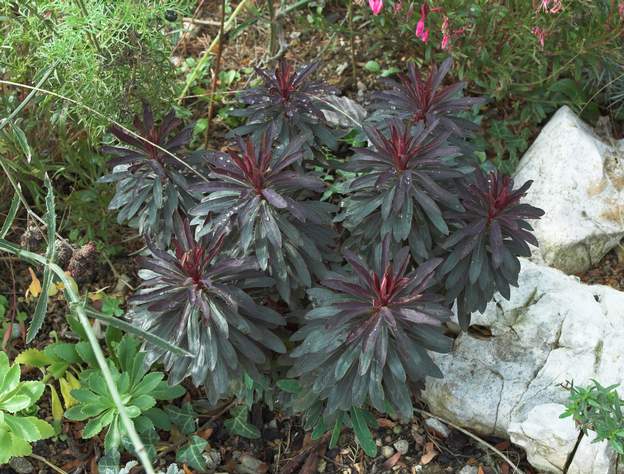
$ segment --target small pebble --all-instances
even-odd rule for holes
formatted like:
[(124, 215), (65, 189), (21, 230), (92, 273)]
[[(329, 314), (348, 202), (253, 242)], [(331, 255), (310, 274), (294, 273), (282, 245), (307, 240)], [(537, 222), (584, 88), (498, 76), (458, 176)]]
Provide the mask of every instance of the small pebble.
[(438, 433), (444, 438), (449, 437), (450, 431), (446, 425), (440, 421), (434, 418), (426, 418), (425, 423), (426, 427)]
[(221, 463), (222, 459), (219, 450), (212, 448), (207, 453), (203, 453), (203, 456), (206, 462), (207, 470), (210, 471), (214, 471)]
[(18, 474), (31, 474), (34, 470), (32, 463), (23, 457), (14, 457), (9, 462), (10, 467)]
[(389, 458), (393, 455), (395, 451), (393, 447), (386, 445), (384, 446), (383, 446), (381, 451), (383, 456), (387, 459), (388, 458)]
[(325, 472), (327, 467), (327, 463), (325, 459), (320, 459), (318, 463), (317, 470), (318, 473), (323, 473)]
[(478, 473), (478, 469), (477, 466), (469, 465), (465, 465), (459, 472), (458, 474), (476, 474)]
[(392, 443), (393, 439), (393, 437), (389, 435), (388, 435), (384, 437), (384, 442), (387, 443)]
[(398, 424), (394, 426), (392, 430), (393, 430), (393, 433), (398, 434), (400, 434), (402, 431), (402, 426)]
[(399, 439), (394, 443), (394, 447), (401, 455), (405, 455), (407, 453), (409, 449), (409, 442), (403, 439)]
[(238, 474), (253, 474), (266, 473), (268, 469), (267, 465), (261, 461), (247, 454), (243, 454), (240, 458), (240, 463), (234, 468)]
[(381, 439), (377, 438), (375, 441), (375, 443), (377, 447), (381, 447), (383, 443)]

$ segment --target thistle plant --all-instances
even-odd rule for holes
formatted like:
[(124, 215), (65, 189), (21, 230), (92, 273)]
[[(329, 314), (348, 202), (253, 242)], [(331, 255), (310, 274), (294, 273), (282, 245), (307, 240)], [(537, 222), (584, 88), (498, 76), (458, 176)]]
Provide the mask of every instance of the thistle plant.
[(283, 318), (274, 311), (257, 303), (245, 290), (271, 286), (272, 282), (260, 273), (255, 259), (246, 257), (232, 258), (222, 254), (224, 233), (209, 233), (196, 240), (188, 222), (176, 215), (174, 219), (174, 253), (167, 252), (148, 242), (151, 256), (140, 259), (140, 276), (144, 280), (140, 288), (130, 301), (131, 306), (130, 317), (136, 325), (186, 350), (196, 357), (181, 356), (147, 343), (148, 364), (160, 359), (169, 373), (170, 383), (177, 384), (190, 375), (194, 384), (206, 386), (210, 401), (214, 403), (230, 392), (235, 384), (241, 382), (244, 372), (252, 377), (259, 377), (257, 366), (267, 362), (267, 351), (286, 352), (283, 343), (271, 330), (285, 323)]
[(293, 165), (301, 159), (304, 136), (300, 136), (289, 141), (287, 146), (279, 150), (273, 148), (273, 135), (269, 127), (258, 140), (248, 136), (238, 140), (238, 149), (230, 149), (229, 153), (213, 152), (207, 155), (211, 172), (209, 176), (210, 181), (197, 184), (193, 189), (204, 194), (204, 199), (189, 212), (196, 217), (192, 222), (199, 225), (199, 235), (226, 229), (228, 234), (226, 247), (236, 254), (255, 256), (260, 268), (274, 278), (280, 295), (287, 302), (291, 302), (291, 289), (310, 287), (314, 277), (322, 277), (326, 270), (324, 262), (332, 253), (334, 233), (331, 227), (331, 214), (335, 207), (316, 198), (324, 189), (324, 182), (313, 174), (295, 170)]
[(324, 107), (323, 97), (335, 93), (334, 89), (320, 82), (309, 80), (319, 67), (320, 63), (307, 64), (296, 70), (292, 64), (282, 58), (273, 72), (267, 70), (255, 69), (262, 81), (262, 85), (247, 90), (240, 94), (240, 99), (247, 107), (232, 111), (230, 114), (246, 118), (246, 124), (232, 131), (234, 135), (243, 135), (252, 134), (257, 138), (270, 128), (280, 145), (285, 146), (292, 140), (300, 136), (305, 136), (305, 158), (313, 158), (312, 148), (317, 149), (324, 146), (334, 150), (337, 145), (337, 134), (328, 126), (322, 111)]
[(177, 159), (170, 155), (179, 152), (191, 140), (192, 124), (180, 129), (181, 121), (175, 117), (175, 111), (169, 112), (160, 123), (156, 124), (150, 107), (145, 104), (142, 119), (135, 117), (134, 125), (137, 134), (145, 140), (136, 137), (116, 126), (111, 127), (111, 133), (128, 147), (105, 146), (102, 151), (115, 156), (108, 161), (113, 173), (102, 177), (99, 181), (106, 183), (116, 182), (116, 192), (109, 205), (109, 209), (118, 211), (117, 222), (127, 222), (142, 234), (150, 235), (153, 239), (165, 245), (169, 243), (173, 230), (173, 214), (179, 210), (186, 210), (192, 206), (194, 202), (188, 191), (188, 184), (185, 175), (186, 168)]
[(466, 330), (470, 323), (470, 314), (475, 311), (483, 312), (497, 290), (506, 300), (510, 298), (510, 286), (518, 286), (518, 276), (520, 269), (519, 257), (530, 257), (531, 250), (528, 244), (539, 246), (527, 219), (537, 219), (544, 215), (543, 210), (520, 201), (533, 182), (528, 181), (514, 191), (514, 180), (497, 171), (486, 175), (478, 168), (474, 173), (472, 182), (458, 183), (459, 197), (464, 210), (447, 214), (454, 222), (454, 231), (440, 246), (449, 252), (438, 273), (443, 276), (448, 300), (457, 299), (459, 323)]
[(449, 132), (441, 133), (436, 122), (425, 128), (422, 122), (411, 127), (409, 122), (392, 120), (385, 135), (381, 130), (368, 126), (364, 129), (371, 145), (367, 148), (355, 148), (356, 153), (347, 165), (348, 169), (360, 173), (349, 185), (343, 212), (338, 218), (351, 233), (348, 245), (367, 247), (387, 234), (391, 234), (396, 242), (409, 241), (413, 256), (421, 261), (430, 257), (435, 235), (447, 235), (449, 230), (443, 213), (447, 208), (461, 212), (462, 208), (456, 195), (448, 190), (452, 179), (464, 176), (451, 159), (458, 154), (457, 149), (445, 143)]

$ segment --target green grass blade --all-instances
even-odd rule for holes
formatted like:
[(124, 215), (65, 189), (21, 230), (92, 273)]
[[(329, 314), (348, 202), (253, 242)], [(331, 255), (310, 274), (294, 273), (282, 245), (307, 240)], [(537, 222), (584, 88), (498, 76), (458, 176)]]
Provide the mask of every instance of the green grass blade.
[[(27, 334), (27, 343), (31, 343), (41, 328), (47, 311), (48, 299), (49, 290), (53, 280), (53, 273), (50, 265), (46, 265), (44, 271), (41, 293), (39, 296)], [(45, 185), (47, 189), (46, 200), (46, 212), (45, 219), (47, 227), (47, 243), (46, 260), (50, 263), (54, 263), (55, 251), (56, 219), (54, 197), (52, 183), (46, 173), (44, 180)]]
[(59, 61), (58, 60), (53, 64), (52, 64), (44, 74), (35, 87), (27, 96), (9, 115), (9, 116), (1, 120), (0, 121), (0, 131), (15, 118), (26, 106), (33, 99), (37, 92), (36, 88), (37, 89), (41, 87), (47, 80), (50, 75), (56, 67)]
[(85, 310), (88, 315), (93, 318), (105, 322), (111, 326), (144, 339), (149, 342), (162, 349), (176, 353), (176, 354), (191, 357), (195, 357), (193, 354), (177, 346), (162, 338), (122, 320), (97, 311), (89, 307), (85, 306)]
[(18, 211), (19, 207), (19, 201), (20, 203), (19, 197), (17, 193), (15, 193), (11, 202), (10, 208), (6, 218), (0, 230), (0, 239), (2, 239), (6, 236), (12, 225)]

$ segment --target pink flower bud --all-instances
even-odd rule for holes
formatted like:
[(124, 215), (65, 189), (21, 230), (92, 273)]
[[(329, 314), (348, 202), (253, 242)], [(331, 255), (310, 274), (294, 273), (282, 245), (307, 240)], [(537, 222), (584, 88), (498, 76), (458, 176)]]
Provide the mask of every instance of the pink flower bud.
[(381, 11), (383, 7), (383, 0), (369, 0), (369, 6), (371, 10), (374, 15), (378, 15)]

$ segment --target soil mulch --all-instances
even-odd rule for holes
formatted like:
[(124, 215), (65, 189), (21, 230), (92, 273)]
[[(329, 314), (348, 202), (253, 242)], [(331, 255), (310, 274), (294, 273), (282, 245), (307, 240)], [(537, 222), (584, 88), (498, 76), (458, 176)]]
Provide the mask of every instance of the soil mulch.
[(581, 281), (588, 284), (597, 284), (610, 286), (620, 291), (624, 291), (624, 251), (618, 249), (610, 252), (593, 268), (583, 273), (577, 274)]

